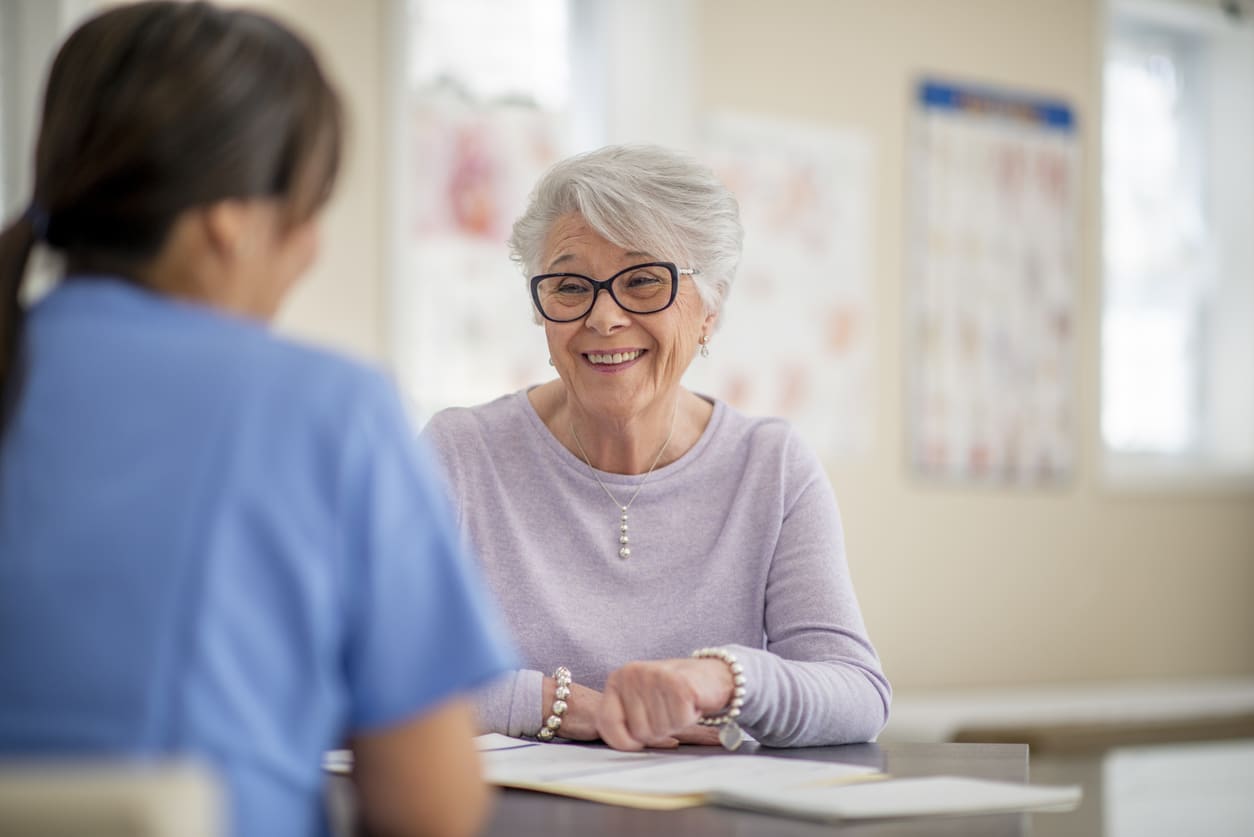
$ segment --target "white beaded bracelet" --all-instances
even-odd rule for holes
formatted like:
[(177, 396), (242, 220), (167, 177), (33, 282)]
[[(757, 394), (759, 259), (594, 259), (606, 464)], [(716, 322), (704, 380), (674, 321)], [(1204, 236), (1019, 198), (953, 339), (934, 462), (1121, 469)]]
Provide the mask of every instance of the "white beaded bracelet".
[(551, 741), (562, 724), (562, 718), (568, 707), (567, 701), (570, 695), (570, 688), (572, 681), (571, 671), (566, 666), (558, 666), (553, 675), (556, 682), (555, 699), (551, 707), (551, 713), (538, 733), (537, 738), (542, 741)]
[(713, 716), (703, 716), (698, 719), (698, 724), (721, 727), (718, 738), (725, 749), (735, 751), (744, 740), (744, 734), (736, 720), (741, 713), (746, 691), (743, 668), (732, 653), (723, 648), (699, 648), (690, 655), (695, 658), (709, 658), (720, 659), (728, 665), (731, 671), (733, 680), (733, 691), (731, 700), (723, 711)]

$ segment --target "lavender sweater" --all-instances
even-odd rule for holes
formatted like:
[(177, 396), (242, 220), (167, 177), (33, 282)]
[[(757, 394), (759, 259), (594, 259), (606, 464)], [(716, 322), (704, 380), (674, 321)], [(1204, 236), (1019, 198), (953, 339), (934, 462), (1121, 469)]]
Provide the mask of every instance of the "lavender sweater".
[[(818, 460), (784, 420), (746, 417), (718, 400), (703, 436), (682, 458), (654, 472), (630, 509), (631, 558), (618, 558), (619, 511), (596, 482), (587, 464), (556, 441), (521, 391), (474, 408), (453, 408), (435, 415), (423, 433), (444, 463), (461, 529), (478, 555), (527, 666), (483, 689), (478, 702), (483, 729), (515, 736), (536, 734), (542, 723), (542, 677), (560, 664), (568, 666), (579, 683), (601, 690), (610, 671), (630, 661), (682, 657), (703, 646), (730, 646), (745, 668), (747, 693), (741, 723), (761, 743), (777, 746), (825, 745), (872, 740), (887, 720), (891, 691), (866, 632), (847, 567), (842, 529), (834, 496)], [(624, 503), (641, 477), (598, 473)]]

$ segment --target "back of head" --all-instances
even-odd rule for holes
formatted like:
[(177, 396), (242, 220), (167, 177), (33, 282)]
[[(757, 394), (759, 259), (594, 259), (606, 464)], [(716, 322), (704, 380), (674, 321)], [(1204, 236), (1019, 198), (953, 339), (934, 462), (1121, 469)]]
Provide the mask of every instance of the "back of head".
[(36, 151), (33, 195), (28, 211), (0, 233), (0, 391), (7, 413), (16, 398), (22, 324), (20, 291), (28, 255), (37, 240), (64, 254), (69, 272), (105, 272), (129, 275), (159, 252), (177, 216), (187, 209), (229, 199), (274, 198), (292, 225), (313, 215), (329, 194), (338, 168), (342, 127), (339, 101), (308, 46), (276, 21), (249, 11), (220, 9), (206, 3), (143, 2), (108, 10), (82, 24), (61, 46), (48, 78)]

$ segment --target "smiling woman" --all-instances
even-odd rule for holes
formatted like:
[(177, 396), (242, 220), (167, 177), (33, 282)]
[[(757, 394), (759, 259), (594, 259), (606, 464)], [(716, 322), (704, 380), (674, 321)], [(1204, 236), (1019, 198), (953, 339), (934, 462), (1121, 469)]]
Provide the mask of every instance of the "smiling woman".
[(480, 721), (487, 731), (606, 742), (619, 749), (694, 743), (738, 744), (741, 727), (761, 742), (784, 747), (870, 740), (885, 723), (891, 691), (866, 632), (848, 573), (836, 501), (818, 460), (784, 421), (742, 416), (721, 401), (686, 390), (680, 381), (699, 350), (704, 355), (739, 262), (742, 233), (736, 200), (709, 170), (681, 153), (651, 146), (615, 146), (561, 161), (544, 176), (513, 231), (510, 247), (529, 280), (536, 319), (542, 326), (557, 378), (475, 408), (447, 410), (434, 416), (425, 433), (443, 459), (462, 528), (476, 550), (521, 647), (527, 664), (479, 695)]

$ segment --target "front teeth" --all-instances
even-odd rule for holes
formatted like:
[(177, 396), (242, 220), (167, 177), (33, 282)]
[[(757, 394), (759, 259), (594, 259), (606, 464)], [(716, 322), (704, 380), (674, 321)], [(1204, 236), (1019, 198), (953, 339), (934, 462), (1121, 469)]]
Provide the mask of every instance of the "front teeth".
[(630, 361), (636, 359), (641, 353), (637, 350), (633, 351), (609, 354), (599, 354), (591, 353), (587, 354), (589, 361), (594, 364), (617, 364)]

